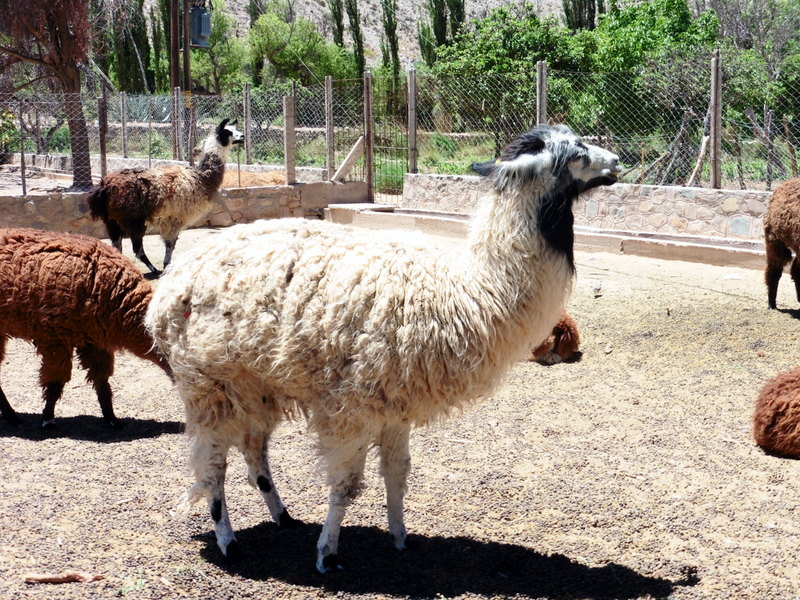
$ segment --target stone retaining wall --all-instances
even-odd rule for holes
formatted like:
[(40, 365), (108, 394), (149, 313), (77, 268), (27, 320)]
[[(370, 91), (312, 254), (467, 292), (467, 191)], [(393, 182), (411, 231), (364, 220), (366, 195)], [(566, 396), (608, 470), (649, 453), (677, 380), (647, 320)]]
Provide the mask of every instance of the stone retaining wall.
[[(365, 182), (351, 182), (343, 183), (322, 182), (285, 186), (221, 189), (206, 219), (196, 225), (226, 226), (265, 218), (294, 217), (322, 218), (324, 208), (330, 203), (361, 203), (367, 200), (367, 190)], [(69, 193), (56, 191), (24, 196), (0, 196), (0, 227), (26, 227), (85, 234), (103, 238), (107, 236), (104, 225), (91, 219), (85, 193)]]
[[(762, 238), (762, 221), (771, 193), (758, 191), (721, 190), (667, 186), (640, 185), (620, 183), (612, 186), (596, 188), (580, 198), (573, 209), (576, 225), (620, 231), (631, 231), (758, 240)], [(488, 182), (480, 177), (418, 174), (406, 174), (401, 207), (470, 214), (474, 211), (479, 199), (489, 188)]]

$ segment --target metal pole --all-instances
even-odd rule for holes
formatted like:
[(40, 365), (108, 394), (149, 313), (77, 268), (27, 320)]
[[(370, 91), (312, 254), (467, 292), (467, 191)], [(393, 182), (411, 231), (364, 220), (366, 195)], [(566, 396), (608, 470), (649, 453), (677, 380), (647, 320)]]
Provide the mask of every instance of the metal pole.
[(151, 99), (149, 96), (147, 100), (148, 120), (148, 168), (152, 167), (152, 118)]
[(536, 109), (537, 123), (542, 124), (547, 123), (548, 119), (547, 110), (547, 65), (546, 61), (538, 61), (536, 65)]
[(98, 118), (99, 136), (100, 158), (100, 168), (101, 178), (106, 176), (107, 170), (107, 145), (108, 123), (107, 98), (107, 90), (103, 86), (103, 94), (98, 99)]
[(417, 90), (416, 71), (413, 67), (408, 69), (407, 73), (408, 93), (408, 171), (411, 173), (418, 173), (418, 168), (417, 126), (417, 115), (416, 102)]
[(326, 140), (327, 154), (326, 159), (327, 179), (331, 180), (335, 172), (334, 126), (333, 115), (333, 95), (332, 76), (325, 76), (325, 111), (326, 133)]
[(189, 0), (183, 0), (183, 66), (184, 76), (183, 80), (184, 100), (184, 119), (186, 150), (186, 157), (189, 164), (193, 165), (192, 146), (191, 148), (192, 138), (191, 130), (192, 122), (192, 92), (190, 66), (190, 19)]
[(175, 87), (173, 90), (172, 104), (173, 108), (172, 113), (172, 127), (173, 149), (173, 160), (181, 160), (180, 127), (180, 101), (181, 91), (179, 87)]
[(22, 188), (22, 195), (27, 196), (26, 175), (26, 170), (25, 157), (24, 144), (23, 111), (22, 102), (20, 101), (18, 110), (18, 114), (20, 135), (20, 168)]
[(246, 81), (244, 88), (244, 134), (245, 160), (246, 164), (252, 164), (251, 145), (251, 108), (250, 87), (250, 83)]
[(296, 133), (295, 128), (296, 124), (295, 99), (293, 96), (285, 96), (283, 104), (284, 114), (284, 156), (286, 175), (286, 185), (293, 185), (296, 181)]
[(370, 70), (364, 73), (364, 136), (365, 180), (367, 187), (367, 196), (368, 202), (374, 202), (374, 184), (373, 161), (373, 123), (372, 100), (372, 76)]
[(121, 127), (122, 149), (123, 158), (128, 158), (127, 145), (127, 97), (125, 92), (120, 92)]
[(179, 32), (179, 15), (178, 0), (170, 0), (170, 88), (174, 89), (180, 86), (179, 55), (180, 51)]
[(719, 48), (713, 51), (711, 66), (711, 97), (710, 101), (711, 113), (711, 122), (710, 135), (711, 139), (710, 154), (711, 158), (710, 163), (710, 179), (711, 187), (715, 189), (721, 188), (721, 154), (722, 150), (721, 141), (722, 136), (721, 93), (721, 66)]

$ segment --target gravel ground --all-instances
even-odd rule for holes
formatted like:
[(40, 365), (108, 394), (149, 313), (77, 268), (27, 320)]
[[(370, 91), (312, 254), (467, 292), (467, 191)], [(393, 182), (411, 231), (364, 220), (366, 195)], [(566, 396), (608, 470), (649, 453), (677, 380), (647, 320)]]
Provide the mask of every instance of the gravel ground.
[[(187, 443), (182, 433), (182, 407), (167, 378), (154, 365), (120, 354), (113, 382), (116, 414), (127, 423), (121, 432), (104, 427), (93, 391), (77, 367), (57, 411), (57, 429), (44, 432), (37, 427), (41, 405), (36, 372), (37, 358), (30, 345), (12, 340), (3, 369), (3, 388), (26, 424), (18, 429), (0, 422), (0, 598), (301, 598), (334, 596), (345, 598), (750, 598), (762, 600), (800, 598), (800, 462), (766, 456), (753, 442), (750, 429), (753, 402), (761, 385), (777, 372), (797, 366), (799, 311), (788, 275), (781, 284), (778, 311), (769, 311), (761, 272), (611, 254), (577, 252), (578, 274), (569, 309), (581, 328), (583, 356), (579, 362), (548, 367), (526, 362), (516, 364), (504, 386), (490, 399), (451, 419), (412, 434), (412, 464), (406, 514), (415, 548), (400, 554), (391, 547), (376, 462), (371, 455), (365, 492), (348, 512), (339, 550), (347, 571), (323, 577), (314, 570), (314, 546), (326, 511), (326, 493), (303, 422), (284, 424), (272, 441), (275, 480), (292, 514), (305, 524), (294, 530), (277, 530), (257, 492), (247, 485), (243, 459), (232, 452), (226, 492), (244, 558), (228, 565), (217, 550), (206, 509), (198, 505), (185, 515), (175, 511), (192, 480), (186, 465)], [(29, 573), (58, 573), (74, 569), (104, 577), (100, 581), (57, 585), (23, 583)], [(177, 252), (214, 232), (194, 229), (182, 235)], [(156, 238), (146, 238), (148, 253), (159, 265), (164, 249)]]

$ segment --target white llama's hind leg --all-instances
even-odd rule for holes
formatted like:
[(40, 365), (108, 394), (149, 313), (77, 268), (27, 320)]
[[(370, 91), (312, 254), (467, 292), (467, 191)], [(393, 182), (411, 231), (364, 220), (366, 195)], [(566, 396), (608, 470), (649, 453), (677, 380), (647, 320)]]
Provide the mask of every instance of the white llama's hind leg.
[[(332, 569), (343, 569), (337, 555), (339, 534), (346, 508), (358, 494), (360, 490), (369, 443), (369, 439), (365, 438), (349, 446), (349, 451), (344, 455), (343, 449), (320, 442), (328, 470), (328, 479), (330, 486), (328, 513), (317, 544), (317, 558), (316, 567), (320, 573), (325, 573)], [(340, 460), (331, 460), (333, 454), (341, 456)]]
[(299, 522), (290, 516), (281, 500), (270, 471), (268, 456), (268, 446), (271, 432), (253, 431), (244, 436), (242, 451), (248, 467), (249, 482), (260, 491), (266, 503), (273, 520), (282, 528), (291, 527)]
[(235, 536), (230, 521), (225, 498), (224, 485), (227, 466), (227, 456), (229, 444), (215, 438), (211, 432), (206, 431), (199, 435), (192, 448), (190, 461), (195, 473), (197, 484), (206, 492), (210, 513), (213, 521), (217, 544), (222, 552), (226, 557), (232, 558), (239, 554)]
[(379, 442), (380, 448), (380, 463), (386, 489), (388, 520), (388, 526), (394, 540), (395, 547), (400, 550), (405, 549), (406, 531), (403, 514), (403, 501), (406, 488), (406, 482), (410, 467), (409, 438), (410, 426), (386, 426), (382, 429)]

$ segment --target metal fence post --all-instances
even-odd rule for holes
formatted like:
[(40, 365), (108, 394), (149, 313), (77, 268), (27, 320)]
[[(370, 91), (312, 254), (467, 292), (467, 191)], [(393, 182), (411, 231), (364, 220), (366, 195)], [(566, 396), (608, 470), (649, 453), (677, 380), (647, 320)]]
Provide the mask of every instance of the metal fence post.
[(721, 143), (722, 134), (721, 95), (721, 69), (719, 48), (713, 51), (711, 66), (711, 87), (710, 110), (711, 114), (710, 141), (710, 183), (712, 188), (717, 189), (721, 188), (721, 152), (722, 148)]
[(149, 169), (152, 165), (152, 109), (151, 105), (152, 97), (148, 95), (147, 101), (148, 123), (148, 167)]
[(250, 130), (251, 126), (251, 113), (250, 90), (250, 83), (246, 82), (244, 86), (243, 96), (244, 132), (245, 161), (247, 165), (252, 163), (251, 138), (251, 134)]
[(334, 126), (333, 115), (333, 93), (332, 76), (325, 76), (325, 113), (326, 135), (326, 149), (327, 147), (326, 161), (327, 179), (331, 180), (335, 172)]
[(180, 160), (181, 155), (180, 148), (180, 121), (179, 114), (180, 106), (179, 102), (180, 92), (180, 87), (174, 87), (172, 95), (172, 133), (173, 155), (173, 160)]
[(23, 119), (23, 110), (22, 101), (19, 102), (18, 114), (20, 137), (20, 169), (22, 188), (22, 195), (27, 196), (26, 172), (25, 155), (25, 146)]
[(417, 91), (416, 72), (415, 68), (410, 67), (407, 72), (408, 98), (408, 122), (407, 126), (408, 130), (408, 171), (411, 173), (418, 173), (418, 168), (417, 126), (417, 112), (416, 105)]
[(284, 123), (284, 156), (286, 175), (286, 185), (293, 185), (296, 181), (296, 123), (295, 100), (294, 96), (285, 96), (283, 101)]
[(538, 124), (547, 123), (548, 119), (547, 108), (547, 65), (546, 61), (541, 60), (536, 63), (536, 115)]
[(373, 147), (374, 149), (373, 130), (372, 87), (372, 75), (370, 71), (366, 71), (363, 78), (364, 88), (363, 108), (364, 112), (364, 148), (365, 170), (365, 180), (367, 187), (367, 196), (368, 202), (374, 202)]
[(101, 178), (106, 176), (107, 172), (107, 145), (108, 123), (107, 96), (107, 91), (104, 86), (102, 95), (98, 99), (98, 118), (100, 161), (100, 170)]
[(128, 158), (127, 147), (127, 97), (126, 92), (120, 92), (121, 129), (122, 149), (123, 158)]

